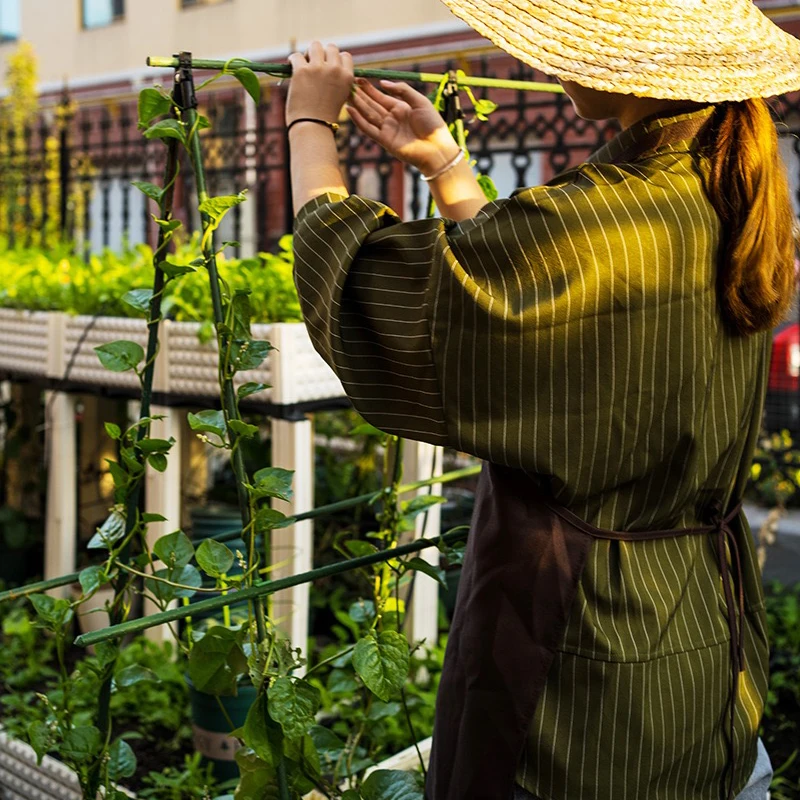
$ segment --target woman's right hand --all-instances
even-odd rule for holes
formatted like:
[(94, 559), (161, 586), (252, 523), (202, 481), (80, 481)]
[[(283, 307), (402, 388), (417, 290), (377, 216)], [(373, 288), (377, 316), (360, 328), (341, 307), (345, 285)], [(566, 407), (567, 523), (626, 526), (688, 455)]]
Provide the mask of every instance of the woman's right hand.
[(364, 79), (358, 79), (347, 109), (351, 118), (359, 129), (396, 158), (417, 168), (426, 176), (433, 175), (444, 167), (458, 155), (459, 149), (446, 124), (429, 99), (406, 84), (381, 81), (383, 92)]

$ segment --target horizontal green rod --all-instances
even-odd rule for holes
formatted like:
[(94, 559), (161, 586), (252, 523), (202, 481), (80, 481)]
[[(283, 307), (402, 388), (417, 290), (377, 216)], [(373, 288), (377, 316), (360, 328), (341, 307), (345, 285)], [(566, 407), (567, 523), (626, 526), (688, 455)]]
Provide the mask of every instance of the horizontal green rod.
[[(379, 499), (383, 492), (379, 491), (332, 503), (286, 518), (289, 524), (327, 515)], [(78, 582), (79, 572), (69, 574), (0, 592), (0, 602), (19, 598)], [(457, 480), (473, 476), (480, 472), (481, 466), (477, 465), (446, 473), (446, 474), (404, 485), (399, 488), (399, 494), (405, 494), (423, 487)], [(217, 541), (226, 541), (234, 539), (242, 535), (240, 530), (232, 530), (215, 537)]]
[[(292, 66), (284, 63), (263, 63), (248, 61), (244, 59), (233, 59), (229, 61), (192, 58), (192, 68), (204, 70), (233, 70), (239, 68), (247, 68), (255, 72), (263, 73), (275, 77), (291, 77)], [(564, 93), (563, 87), (557, 83), (510, 80), (459, 75), (458, 84), (462, 86), (558, 93)], [(354, 72), (356, 77), (439, 84), (447, 76), (444, 74), (360, 68), (356, 68)], [(147, 65), (151, 67), (175, 69), (179, 67), (179, 59), (175, 57), (158, 57), (152, 56), (147, 58)]]
[(152, 627), (207, 612), (215, 611), (239, 602), (269, 595), (279, 591), (319, 579), (336, 575), (359, 568), (386, 561), (444, 543), (449, 544), (466, 536), (465, 530), (455, 530), (434, 539), (420, 539), (410, 543), (372, 554), (332, 564), (290, 577), (269, 581), (264, 581), (247, 588), (230, 592), (224, 596), (200, 601), (189, 606), (182, 606), (78, 636), (73, 643), (79, 646), (87, 646), (122, 637), (131, 633), (137, 633)]
[[(364, 504), (368, 504), (378, 499), (384, 494), (383, 489), (375, 492), (354, 497), (316, 508), (287, 518), (286, 525), (328, 515)], [(405, 485), (399, 487), (398, 494), (405, 494), (427, 486), (450, 482), (478, 474), (481, 469), (480, 465), (476, 465)], [(242, 532), (238, 530), (231, 530), (214, 537), (218, 541), (223, 542), (238, 538)]]

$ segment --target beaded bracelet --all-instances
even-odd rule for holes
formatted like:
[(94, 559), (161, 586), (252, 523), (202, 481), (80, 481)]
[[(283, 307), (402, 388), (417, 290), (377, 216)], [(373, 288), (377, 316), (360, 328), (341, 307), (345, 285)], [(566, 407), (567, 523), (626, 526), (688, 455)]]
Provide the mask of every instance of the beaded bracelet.
[(459, 150), (458, 154), (442, 168), (432, 175), (428, 176), (422, 175), (421, 177), (424, 182), (430, 182), (438, 178), (455, 167), (459, 163), (463, 160), (464, 156), (463, 150)]
[(334, 133), (338, 131), (340, 127), (338, 123), (332, 122), (325, 120), (314, 118), (299, 118), (292, 121), (287, 127), (287, 135), (293, 126), (302, 122), (310, 122), (326, 126)]

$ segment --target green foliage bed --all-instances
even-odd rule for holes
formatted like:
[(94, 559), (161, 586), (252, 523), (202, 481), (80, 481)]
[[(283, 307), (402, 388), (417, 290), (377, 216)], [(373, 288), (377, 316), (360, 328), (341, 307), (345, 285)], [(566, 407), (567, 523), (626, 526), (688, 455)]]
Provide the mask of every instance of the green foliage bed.
[[(61, 311), (76, 314), (133, 317), (141, 317), (141, 312), (122, 300), (128, 290), (152, 286), (153, 254), (151, 247), (138, 245), (118, 255), (108, 250), (99, 256), (93, 256), (88, 264), (66, 247), (50, 250), (22, 248), (0, 250), (0, 307), (32, 310)], [(256, 257), (239, 259), (217, 256), (220, 274), (233, 290), (250, 288), (253, 322), (294, 322), (302, 319), (292, 276), (291, 236), (284, 236), (277, 253), (259, 253)], [(181, 321), (206, 321), (212, 318), (207, 271), (199, 269), (168, 283), (163, 308), (164, 317)], [(179, 246), (169, 259), (173, 264), (186, 265), (199, 256), (199, 239), (195, 238)]]

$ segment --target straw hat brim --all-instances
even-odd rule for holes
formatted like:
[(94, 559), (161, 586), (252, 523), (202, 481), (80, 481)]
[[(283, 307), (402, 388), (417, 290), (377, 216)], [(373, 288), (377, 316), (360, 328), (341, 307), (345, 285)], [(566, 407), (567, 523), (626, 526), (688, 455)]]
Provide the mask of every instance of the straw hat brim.
[(769, 20), (750, 0), (443, 0), (453, 13), (486, 38), (516, 58), (544, 73), (598, 90), (665, 99), (710, 102), (732, 101), (772, 96), (800, 89), (800, 41)]

